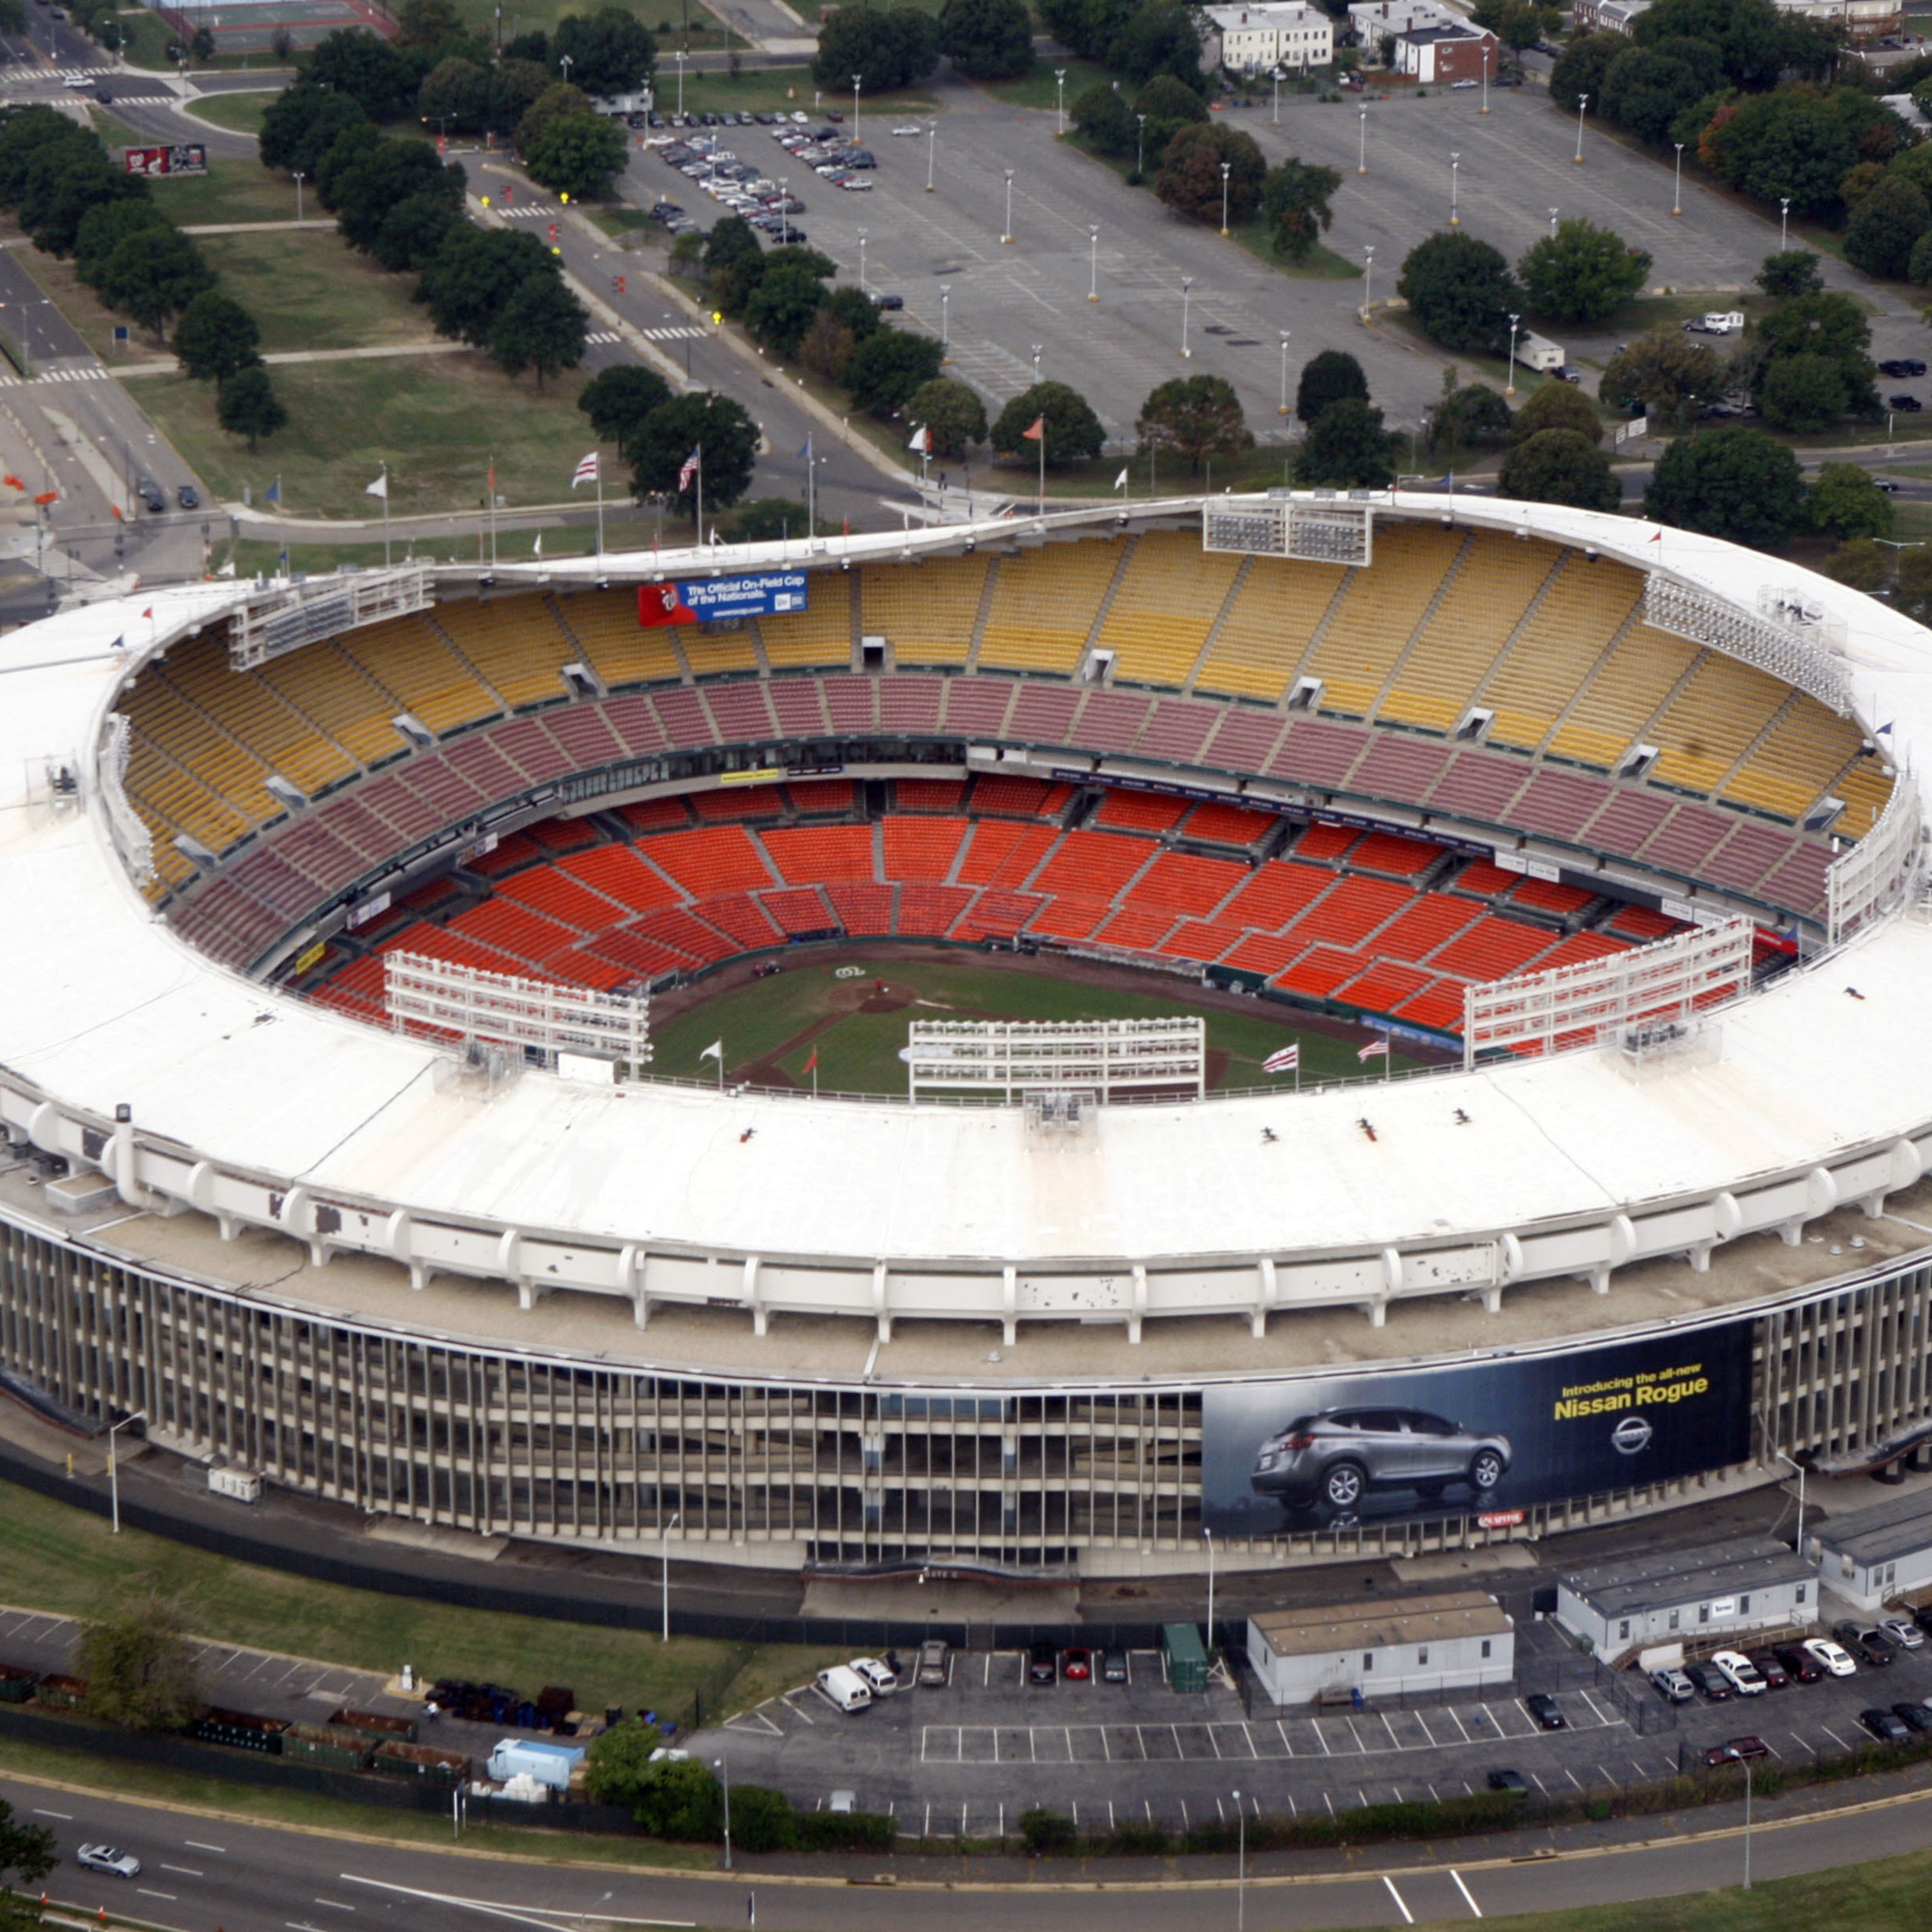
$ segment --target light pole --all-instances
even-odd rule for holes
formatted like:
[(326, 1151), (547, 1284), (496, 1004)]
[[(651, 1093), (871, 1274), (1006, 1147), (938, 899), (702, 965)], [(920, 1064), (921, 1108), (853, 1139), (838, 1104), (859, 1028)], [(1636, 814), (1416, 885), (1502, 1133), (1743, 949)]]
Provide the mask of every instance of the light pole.
[(566, 55), (560, 57), (559, 64), (562, 70), (563, 80), (566, 85), (568, 84), (569, 68), (574, 64), (574, 57)]
[(943, 362), (950, 359), (950, 285), (941, 285), (939, 290), (942, 312), (941, 346)]
[(1284, 329), (1279, 331), (1280, 350), (1280, 398), (1277, 413), (1286, 418), (1290, 413), (1288, 394), (1288, 348), (1291, 332)]
[(1559, 211), (1556, 207), (1552, 207), (1548, 210), (1551, 238), (1554, 239), (1556, 236)]
[(1513, 314), (1509, 316), (1510, 329), (1508, 370), (1504, 394), (1508, 397), (1516, 394), (1514, 385), (1514, 358), (1520, 315)]
[(1145, 114), (1142, 112), (1136, 116), (1138, 124), (1136, 166), (1136, 177), (1144, 176), (1144, 149)]
[(667, 1643), (670, 1637), (669, 1610), (668, 1555), (670, 1534), (681, 1523), (681, 1510), (676, 1513), (662, 1533), (662, 1638)]
[(1184, 298), (1184, 310), (1180, 353), (1184, 359), (1191, 356), (1191, 349), (1188, 343), (1190, 292), (1193, 277), (1184, 275), (1181, 279)]
[(1783, 1450), (1774, 1447), (1772, 1453), (1797, 1473), (1799, 1484), (1796, 1538), (1797, 1553), (1802, 1557), (1804, 1552), (1803, 1528), (1805, 1504), (1805, 1489), (1806, 1472), (1804, 1467)]
[(866, 291), (867, 285), (866, 257), (867, 239), (867, 230), (862, 226), (856, 230), (859, 248), (859, 287), (862, 293)]
[(1091, 302), (1097, 302), (1097, 237), (1099, 231), (1097, 224), (1089, 224), (1090, 245), (1090, 290), (1088, 299)]
[(1746, 1758), (1743, 1762), (1746, 1785), (1744, 1814), (1743, 1890), (1748, 1892), (1752, 1888), (1750, 1864), (1752, 1822), (1753, 1777), (1751, 1761)]
[(1788, 197), (1780, 198), (1780, 252), (1785, 252), (1788, 244), (1788, 212), (1790, 201)]
[(928, 178), (925, 190), (929, 194), (934, 191), (934, 173), (938, 122), (934, 120), (928, 122), (927, 130), (928, 153)]
[(1224, 160), (1221, 164), (1222, 210), (1220, 232), (1224, 239), (1229, 235), (1228, 219), (1228, 205), (1232, 164)]
[(677, 65), (677, 112), (681, 118), (683, 113), (682, 102), (682, 91), (686, 55), (683, 50), (675, 51), (674, 57)]
[(1358, 163), (1358, 173), (1360, 176), (1366, 176), (1366, 125), (1367, 116), (1366, 106), (1359, 110)]
[(305, 179), (305, 172), (296, 170), (292, 176), (297, 186), (298, 200), (298, 224), (301, 224), (304, 216), (303, 186)]
[(1572, 160), (1577, 164), (1581, 164), (1582, 160), (1582, 150), (1585, 112), (1588, 96), (1584, 94), (1579, 98), (1579, 118), (1576, 151)]
[(1365, 287), (1362, 314), (1366, 317), (1372, 308), (1372, 268), (1374, 248), (1372, 244), (1365, 248)]
[(853, 131), (853, 142), (855, 147), (860, 145), (860, 100), (861, 76), (855, 74), (852, 77), (854, 100), (852, 125)]
[[(614, 1895), (614, 1892), (606, 1891), (589, 1910), (596, 1910), (610, 1900)], [(580, 1924), (580, 1932), (583, 1932), (588, 1915), (588, 1911), (580, 1911), (578, 1916)]]
[(1010, 168), (1003, 170), (1005, 182), (1005, 224), (1000, 239), (1003, 244), (1010, 244), (1013, 241), (1012, 215), (1012, 187), (1015, 170)]
[(1675, 143), (1676, 157), (1672, 215), (1678, 218), (1682, 216), (1681, 195), (1682, 160), (1684, 143)]
[(1208, 1652), (1210, 1664), (1214, 1654), (1214, 1546), (1212, 1530), (1204, 1526), (1202, 1534), (1207, 1547), (1208, 1562), (1207, 1624)]
[(714, 1768), (720, 1773), (723, 1789), (724, 1868), (728, 1871), (733, 1870), (733, 1862), (730, 1833), (728, 1767), (722, 1758), (714, 1761)]
[(1460, 226), (1459, 191), (1460, 154), (1453, 151), (1450, 156), (1451, 168), (1451, 203), (1450, 224), (1452, 227)]
[(112, 1533), (118, 1534), (120, 1529), (118, 1486), (118, 1466), (114, 1438), (120, 1430), (135, 1422), (146, 1420), (145, 1412), (136, 1412), (111, 1426), (109, 1432), (108, 1468), (110, 1478)]
[(782, 177), (778, 180), (781, 190), (780, 208), (782, 228), (782, 245), (789, 245), (788, 214), (787, 206), (789, 201), (788, 178)]
[(1480, 113), (1486, 116), (1490, 112), (1488, 98), (1491, 65), (1493, 52), (1493, 43), (1485, 42), (1484, 50), (1484, 62), (1482, 73), (1482, 91)]
[(1054, 74), (1056, 86), (1056, 102), (1057, 134), (1064, 135), (1064, 86), (1066, 74), (1065, 69), (1055, 69)]
[(1281, 70), (1278, 65), (1273, 73), (1273, 106), (1271, 124), (1278, 126), (1280, 123), (1280, 88), (1282, 76)]
[(1245, 1922), (1245, 1816), (1242, 1808), (1242, 1793), (1236, 1788), (1232, 1795), (1236, 1805), (1238, 1820), (1238, 1932), (1244, 1932)]

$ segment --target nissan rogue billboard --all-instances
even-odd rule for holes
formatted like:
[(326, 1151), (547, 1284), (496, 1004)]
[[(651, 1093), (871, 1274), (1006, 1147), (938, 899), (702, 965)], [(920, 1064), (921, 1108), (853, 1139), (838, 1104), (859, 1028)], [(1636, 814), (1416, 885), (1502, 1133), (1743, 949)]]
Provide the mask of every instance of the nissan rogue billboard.
[(1220, 1534), (1269, 1535), (1286, 1530), (1467, 1515), (1508, 1516), (1528, 1506), (1679, 1478), (1744, 1460), (1750, 1455), (1750, 1322), (1544, 1357), (1514, 1356), (1424, 1370), (1302, 1378), (1210, 1386), (1203, 1396), (1203, 1526)]

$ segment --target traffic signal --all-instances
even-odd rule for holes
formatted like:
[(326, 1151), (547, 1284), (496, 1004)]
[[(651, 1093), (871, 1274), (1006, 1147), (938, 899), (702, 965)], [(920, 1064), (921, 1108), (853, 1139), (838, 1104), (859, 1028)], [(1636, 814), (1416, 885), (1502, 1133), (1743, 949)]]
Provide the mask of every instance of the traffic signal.
[(558, 224), (550, 223), (548, 228), (548, 239), (554, 244), (558, 241), (559, 235)]
[(626, 278), (621, 274), (613, 278), (614, 292), (622, 297), (626, 292)]

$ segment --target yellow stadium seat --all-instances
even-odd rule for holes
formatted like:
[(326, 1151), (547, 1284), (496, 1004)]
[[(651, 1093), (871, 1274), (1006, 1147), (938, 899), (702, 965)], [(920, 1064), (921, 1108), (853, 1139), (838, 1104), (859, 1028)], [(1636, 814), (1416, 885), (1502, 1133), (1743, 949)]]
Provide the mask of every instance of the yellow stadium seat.
[(1700, 646), (1640, 622), (1624, 632), (1574, 701), (1550, 739), (1550, 753), (1593, 767), (1610, 770), (1640, 737), (1700, 656)]
[(866, 566), (861, 582), (861, 634), (886, 637), (898, 664), (963, 665), (969, 657), (991, 560), (976, 555), (908, 564)]
[(1350, 572), (1343, 566), (1257, 557), (1235, 590), (1210, 640), (1194, 687), (1202, 692), (1274, 700), (1280, 697)]
[(1851, 720), (1838, 717), (1806, 694), (1790, 693), (1780, 714), (1724, 787), (1724, 797), (1794, 822), (1826, 794), (1834, 792), (1833, 780), (1859, 752), (1861, 730)]
[(1664, 713), (1649, 729), (1660, 753), (1648, 775), (1657, 782), (1698, 793), (1712, 792), (1745, 754), (1780, 710), (1790, 688), (1762, 672), (1721, 654), (1706, 651)]
[(980, 666), (1054, 673), (1072, 677), (1078, 670), (1096, 620), (1122, 559), (1123, 547), (1112, 542), (1055, 542), (999, 561), (992, 598), (977, 657)]
[(392, 722), (400, 708), (392, 694), (385, 690), (332, 642), (310, 646), (267, 663), (254, 674), (363, 765), (373, 764), (402, 750), (404, 742)]
[(434, 621), (464, 661), (511, 710), (553, 700), (568, 695), (561, 674), (562, 666), (577, 656), (573, 641), (558, 624), (545, 597), (530, 593), (497, 599), (452, 601), (436, 607)]
[(758, 635), (768, 665), (775, 669), (811, 668), (848, 668), (852, 660), (852, 578), (844, 573), (817, 572), (809, 574), (806, 610), (760, 617), (757, 621)]
[[(230, 668), (225, 639), (210, 632), (172, 646), (155, 674), (254, 754), (267, 770), (275, 772), (309, 795), (355, 770), (355, 760), (319, 733), (313, 724), (280, 699), (268, 681), (257, 674), (236, 672)], [(260, 808), (266, 813), (282, 808), (277, 801)]]
[(1303, 675), (1323, 681), (1321, 710), (1353, 718), (1368, 716), (1465, 541), (1460, 533), (1408, 525), (1387, 525), (1376, 529), (1372, 567), (1354, 572), (1306, 662)]
[(639, 684), (678, 682), (686, 668), (677, 653), (674, 627), (645, 628), (639, 624), (637, 591), (627, 590), (578, 592), (551, 601), (551, 610), (577, 643), (584, 658), (606, 685), (615, 689)]
[(502, 706), (427, 618), (412, 614), (345, 633), (335, 646), (379, 686), (396, 698), (398, 710), (408, 712), (437, 736), (499, 713)]
[(1199, 536), (1185, 532), (1151, 532), (1141, 537), (1134, 547), (1095, 642), (1115, 653), (1114, 677), (1130, 682), (1184, 686), (1240, 571), (1239, 557), (1204, 552)]

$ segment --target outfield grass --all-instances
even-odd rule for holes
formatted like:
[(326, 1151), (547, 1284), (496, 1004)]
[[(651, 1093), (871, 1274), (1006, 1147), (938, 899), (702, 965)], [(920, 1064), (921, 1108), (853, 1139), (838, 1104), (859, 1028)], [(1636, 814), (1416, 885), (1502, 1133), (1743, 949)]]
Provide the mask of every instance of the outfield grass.
[(268, 106), (275, 97), (275, 89), (261, 92), (208, 94), (194, 102), (188, 112), (188, 118), (203, 120), (225, 130), (248, 134), (260, 134)]
[(295, 230), (199, 237), (202, 252), (220, 278), (223, 292), (248, 308), (261, 327), (262, 353), (382, 346), (436, 340), (426, 309), (410, 300), (414, 278), (388, 273), (326, 230)]
[(817, 1650), (786, 1646), (758, 1647), (675, 1636), (668, 1646), (653, 1636), (548, 1618), (470, 1610), (322, 1582), (232, 1561), (124, 1527), (117, 1538), (100, 1518), (10, 1485), (0, 1485), (0, 1601), (77, 1616), (95, 1612), (140, 1579), (182, 1600), (188, 1628), (201, 1636), (368, 1670), (394, 1673), (406, 1660), (428, 1678), (448, 1675), (532, 1688), (546, 1682), (568, 1684), (584, 1708), (682, 1708), (694, 1684), (730, 1682), (716, 1708), (721, 1716), (806, 1679), (827, 1660)]
[[(903, 1096), (905, 1072), (898, 1056), (912, 1018), (1058, 1020), (1154, 1017), (1193, 1011), (1190, 982), (1180, 979), (1144, 992), (1074, 983), (1049, 964), (1017, 960), (996, 964), (963, 951), (958, 961), (896, 961), (889, 948), (856, 980), (835, 977), (836, 967), (855, 963), (848, 952), (836, 961), (789, 960), (781, 974), (733, 989), (655, 1029), (652, 1070), (661, 1076), (702, 1078), (716, 1074), (716, 1062), (698, 1058), (706, 1045), (723, 1038), (727, 1078), (737, 1078), (777, 1054), (776, 1065), (802, 1088), (812, 1085), (805, 1064), (816, 1049), (820, 1090)], [(1361, 1077), (1354, 1047), (1347, 1041), (1300, 1029), (1290, 1009), (1257, 1002), (1253, 1012), (1204, 1010), (1209, 1052), (1228, 1056), (1218, 1090), (1294, 1087), (1293, 1076), (1264, 1074), (1262, 1060), (1291, 1040), (1300, 1040), (1305, 1083)], [(849, 1010), (877, 977), (916, 1002), (893, 1012), (866, 1012)], [(1395, 1069), (1415, 1063), (1397, 1053)], [(828, 1021), (808, 1041), (800, 1036)]]
[[(250, 160), (213, 157), (205, 176), (172, 177), (156, 180), (152, 184), (157, 205), (183, 226), (217, 224), (293, 220), (298, 214), (298, 202), (294, 183)], [(312, 190), (304, 197), (301, 213), (311, 219), (325, 215)]]
[[(213, 387), (174, 375), (130, 379), (130, 390), (220, 500), (240, 501), (244, 485), (252, 485), (257, 499), (278, 475), (283, 478), (283, 506), (288, 514), (380, 520), (381, 506), (365, 493), (386, 464), (392, 516), (478, 508), (484, 502), (486, 470), (494, 454), (499, 492), (512, 504), (567, 502), (573, 469), (596, 440), (575, 400), (587, 378), (580, 370), (551, 379), (540, 394), (530, 375), (512, 382), (478, 352), (458, 354), (282, 365), (272, 371), (277, 392), (290, 413), (290, 424), (250, 455), (245, 442), (219, 429)], [(614, 448), (605, 453), (613, 476), (624, 474)]]

